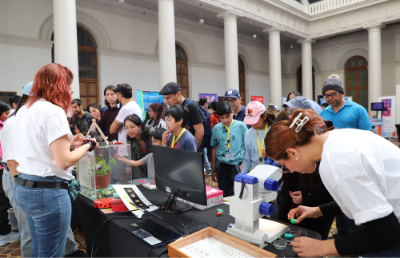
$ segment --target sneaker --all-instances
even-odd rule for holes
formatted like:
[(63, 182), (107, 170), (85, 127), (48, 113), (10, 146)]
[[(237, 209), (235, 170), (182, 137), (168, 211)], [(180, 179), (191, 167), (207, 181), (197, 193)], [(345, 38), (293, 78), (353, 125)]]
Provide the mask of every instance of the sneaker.
[(5, 244), (11, 243), (19, 239), (20, 239), (20, 234), (15, 232), (10, 232), (9, 234), (5, 235), (1, 235), (0, 238), (0, 246), (7, 245)]

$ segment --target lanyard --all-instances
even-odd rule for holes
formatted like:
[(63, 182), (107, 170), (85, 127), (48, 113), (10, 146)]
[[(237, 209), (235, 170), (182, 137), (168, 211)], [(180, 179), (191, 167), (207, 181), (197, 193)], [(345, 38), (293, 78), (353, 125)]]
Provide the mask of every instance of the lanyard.
[(228, 152), (230, 149), (230, 129), (232, 125), (234, 120), (232, 120), (228, 128), (225, 124), (225, 126), (228, 132), (227, 133), (227, 138)]
[(171, 145), (171, 148), (174, 148), (176, 143), (180, 138), (186, 130), (184, 127), (183, 129), (176, 139), (175, 141), (175, 136), (176, 136), (174, 133)]
[[(255, 132), (257, 138), (259, 157), (260, 155), (260, 164), (262, 164), (263, 155), (262, 154), (262, 150), (264, 146), (264, 142), (263, 140), (261, 145), (259, 139), (258, 134), (256, 129)], [(264, 138), (265, 140), (265, 136), (267, 132), (268, 126), (268, 122), (267, 122), (265, 127), (264, 134)]]

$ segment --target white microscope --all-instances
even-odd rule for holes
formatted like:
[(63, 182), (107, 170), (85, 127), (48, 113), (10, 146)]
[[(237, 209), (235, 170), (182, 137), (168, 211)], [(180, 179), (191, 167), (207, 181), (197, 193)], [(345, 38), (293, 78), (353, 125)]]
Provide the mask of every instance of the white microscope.
[(226, 233), (243, 240), (257, 245), (262, 248), (276, 240), (280, 236), (288, 232), (290, 227), (267, 219), (261, 219), (266, 215), (271, 216), (274, 210), (274, 206), (268, 203), (276, 199), (277, 195), (276, 191), (279, 186), (278, 181), (282, 175), (277, 167), (269, 165), (259, 165), (247, 174), (244, 173), (236, 175), (234, 182), (235, 195), (230, 199), (230, 215), (235, 218), (235, 224), (231, 223), (228, 227)]

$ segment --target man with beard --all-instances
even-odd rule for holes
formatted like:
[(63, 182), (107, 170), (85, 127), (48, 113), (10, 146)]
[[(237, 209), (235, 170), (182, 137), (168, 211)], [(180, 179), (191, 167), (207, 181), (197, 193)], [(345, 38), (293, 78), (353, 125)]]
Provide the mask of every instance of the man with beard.
[(343, 99), (344, 91), (341, 81), (337, 75), (332, 75), (324, 82), (322, 90), (324, 96), (326, 100), (330, 106), (326, 108), (319, 114), (323, 119), (332, 121), (335, 127), (340, 129), (345, 128), (352, 128), (366, 130), (371, 130), (372, 128), (367, 111), (364, 107), (358, 104), (347, 99)]
[(92, 121), (92, 117), (89, 112), (85, 111), (83, 107), (82, 106), (82, 101), (79, 99), (73, 99), (70, 106), (73, 112), (73, 123), (71, 129), (72, 132), (75, 136), (75, 130), (72, 130), (77, 123), (81, 121), (83, 121), (87, 122), (89, 126), (91, 125)]

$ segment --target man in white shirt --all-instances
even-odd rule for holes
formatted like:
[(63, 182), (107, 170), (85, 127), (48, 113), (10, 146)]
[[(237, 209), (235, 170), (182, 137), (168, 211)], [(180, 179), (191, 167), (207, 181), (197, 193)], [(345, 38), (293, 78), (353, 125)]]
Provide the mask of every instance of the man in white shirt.
[(142, 112), (139, 106), (132, 98), (132, 87), (128, 84), (125, 83), (117, 85), (117, 97), (119, 102), (123, 105), (114, 121), (111, 125), (109, 130), (111, 134), (118, 132), (118, 141), (127, 144), (127, 133), (123, 123), (127, 116), (135, 114), (142, 119)]

